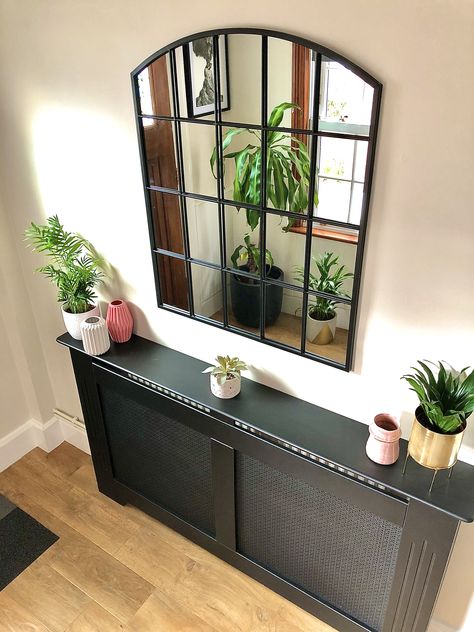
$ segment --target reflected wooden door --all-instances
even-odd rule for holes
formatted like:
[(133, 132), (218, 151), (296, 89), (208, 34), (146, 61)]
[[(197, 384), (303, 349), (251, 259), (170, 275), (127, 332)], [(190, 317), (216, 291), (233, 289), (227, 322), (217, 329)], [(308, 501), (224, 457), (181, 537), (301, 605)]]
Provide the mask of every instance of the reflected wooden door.
[[(150, 181), (156, 183), (166, 183), (167, 188), (178, 189), (177, 168), (173, 131), (173, 125), (170, 121), (148, 119), (149, 124), (144, 127), (145, 141), (147, 148), (147, 159)], [(179, 196), (155, 191), (150, 191), (156, 246), (172, 252), (184, 254), (184, 245)], [(188, 309), (188, 297), (185, 264), (181, 259), (159, 256), (158, 261), (162, 302), (183, 309)], [(153, 63), (149, 68), (150, 91), (154, 112), (171, 116), (170, 97), (166, 57), (162, 57)]]

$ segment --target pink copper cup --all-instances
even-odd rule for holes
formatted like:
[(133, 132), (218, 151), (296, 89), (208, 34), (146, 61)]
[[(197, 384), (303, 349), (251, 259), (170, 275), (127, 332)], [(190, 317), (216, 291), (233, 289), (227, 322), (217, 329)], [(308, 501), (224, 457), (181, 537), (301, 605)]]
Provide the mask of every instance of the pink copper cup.
[(400, 424), (394, 416), (382, 413), (375, 416), (373, 421), (369, 426), (369, 438), (366, 445), (366, 455), (373, 461), (379, 464), (386, 465), (390, 465), (396, 462), (399, 456), (399, 442), (401, 435)]

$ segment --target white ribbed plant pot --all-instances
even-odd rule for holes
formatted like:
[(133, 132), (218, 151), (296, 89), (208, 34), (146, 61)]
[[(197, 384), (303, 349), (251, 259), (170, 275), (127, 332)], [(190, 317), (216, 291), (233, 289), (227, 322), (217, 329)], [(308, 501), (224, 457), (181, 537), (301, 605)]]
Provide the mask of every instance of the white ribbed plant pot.
[(100, 316), (99, 306), (94, 306), (92, 309), (86, 312), (75, 314), (66, 311), (62, 307), (62, 312), (65, 325), (68, 332), (71, 336), (77, 340), (82, 340), (82, 335), (80, 326), (83, 321), (90, 317), (95, 316)]
[(81, 326), (82, 340), (85, 352), (90, 355), (97, 356), (102, 354), (109, 350), (110, 346), (110, 341), (106, 321), (99, 316), (93, 316), (82, 321)]
[(331, 343), (335, 337), (337, 315), (332, 318), (333, 319), (323, 321), (314, 319), (308, 315), (307, 320), (306, 337), (309, 342), (322, 345)]
[(241, 377), (235, 377), (228, 379), (221, 386), (218, 382), (216, 376), (211, 374), (210, 377), (210, 385), (211, 391), (215, 396), (219, 398), (226, 399), (232, 398), (239, 394), (241, 389)]

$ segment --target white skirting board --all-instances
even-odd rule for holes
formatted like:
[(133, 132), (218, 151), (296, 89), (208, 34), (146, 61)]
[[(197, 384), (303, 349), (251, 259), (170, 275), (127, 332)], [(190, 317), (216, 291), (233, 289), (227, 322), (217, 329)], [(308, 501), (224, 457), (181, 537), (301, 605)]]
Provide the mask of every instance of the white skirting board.
[(54, 415), (49, 421), (44, 424), (34, 419), (30, 419), (17, 429), (5, 436), (0, 438), (0, 472), (14, 463), (34, 448), (39, 447), (47, 452), (51, 451), (64, 441), (68, 442), (86, 453), (91, 454), (85, 429), (79, 424), (74, 424)]

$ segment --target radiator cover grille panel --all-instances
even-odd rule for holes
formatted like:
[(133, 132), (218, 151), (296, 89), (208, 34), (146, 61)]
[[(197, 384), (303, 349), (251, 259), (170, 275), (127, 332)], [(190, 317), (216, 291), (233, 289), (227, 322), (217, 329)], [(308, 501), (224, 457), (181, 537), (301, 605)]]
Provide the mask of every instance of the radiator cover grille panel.
[(394, 575), (402, 528), (368, 511), (352, 505), (345, 500), (310, 485), (242, 453), (236, 453), (237, 519), (237, 534), (238, 550), (244, 555), (354, 619), (377, 631), (382, 627)]
[(117, 391), (100, 386), (100, 394), (103, 414), (115, 478), (137, 492), (212, 536), (215, 532), (211, 463), (211, 442), (210, 438), (159, 412), (121, 395)]

